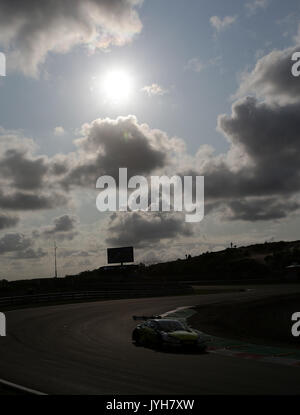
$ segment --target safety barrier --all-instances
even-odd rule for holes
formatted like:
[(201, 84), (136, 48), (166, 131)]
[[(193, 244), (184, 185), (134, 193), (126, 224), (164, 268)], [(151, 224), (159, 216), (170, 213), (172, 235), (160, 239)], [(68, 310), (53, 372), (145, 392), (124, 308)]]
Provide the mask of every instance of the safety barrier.
[(33, 294), (20, 296), (0, 297), (0, 309), (7, 306), (24, 305), (36, 304), (54, 302), (77, 301), (98, 299), (101, 300), (133, 298), (153, 297), (183, 294), (187, 294), (191, 292), (185, 286), (172, 287), (162, 287), (160, 288), (148, 290), (149, 289), (111, 290), (72, 292), (59, 293), (59, 292), (43, 294)]

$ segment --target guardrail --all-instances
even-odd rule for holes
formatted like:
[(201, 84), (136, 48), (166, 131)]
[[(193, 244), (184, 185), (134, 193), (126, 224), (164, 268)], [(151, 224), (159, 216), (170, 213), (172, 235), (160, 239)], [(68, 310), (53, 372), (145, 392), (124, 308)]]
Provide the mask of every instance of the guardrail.
[(124, 290), (96, 291), (69, 292), (61, 293), (56, 292), (54, 293), (40, 294), (26, 295), (20, 296), (0, 297), (0, 308), (9, 306), (37, 304), (59, 301), (69, 301), (94, 300), (114, 299), (137, 298), (156, 296), (164, 296), (169, 295), (184, 294), (186, 290), (186, 287), (178, 287), (166, 288), (162, 287), (159, 289), (153, 289), (149, 290), (145, 289), (130, 290), (122, 289)]

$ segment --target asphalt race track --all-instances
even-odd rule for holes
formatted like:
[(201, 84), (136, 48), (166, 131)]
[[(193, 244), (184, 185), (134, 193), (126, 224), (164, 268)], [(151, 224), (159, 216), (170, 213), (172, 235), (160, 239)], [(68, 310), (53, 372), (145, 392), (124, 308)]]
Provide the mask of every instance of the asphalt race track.
[(292, 287), (259, 288), (248, 293), (214, 294), (210, 295), (154, 298), (83, 303), (18, 310), (7, 312), (7, 337), (0, 337), (0, 378), (49, 394), (220, 394), (300, 394), (300, 368), (236, 358), (208, 353), (204, 355), (162, 353), (147, 349), (134, 347), (131, 342), (131, 332), (135, 325), (131, 315), (142, 314), (162, 313), (180, 306), (225, 301), (241, 301), (250, 296), (256, 298), (272, 293), (289, 292), (294, 291)]

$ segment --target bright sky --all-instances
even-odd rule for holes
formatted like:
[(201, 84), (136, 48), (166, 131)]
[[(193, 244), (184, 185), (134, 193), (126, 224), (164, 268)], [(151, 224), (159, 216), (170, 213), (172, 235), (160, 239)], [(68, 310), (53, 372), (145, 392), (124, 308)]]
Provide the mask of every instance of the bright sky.
[[(106, 265), (105, 247), (134, 244), (138, 260), (146, 263), (179, 257), (186, 253), (198, 254), (204, 251), (223, 249), (232, 241), (239, 245), (267, 240), (298, 239), (299, 172), (296, 160), (299, 152), (297, 114), (300, 97), (300, 79), (291, 79), (289, 65), (291, 53), (300, 43), (300, 5), (298, 1), (262, 0), (188, 0), (114, 0), (94, 0), (90, 2), (58, 0), (50, 6), (36, 0), (31, 0), (15, 9), (8, 0), (0, 1), (0, 50), (7, 55), (7, 77), (0, 77), (0, 167), (1, 179), (0, 202), (0, 251), (2, 267), (0, 277), (9, 279), (52, 275), (52, 240), (57, 239), (59, 276)], [(205, 220), (191, 230), (177, 217), (99, 214), (95, 205), (95, 182), (100, 174), (114, 174), (122, 162), (137, 174), (192, 172), (205, 175), (207, 206)], [(238, 112), (232, 118), (232, 107)]]

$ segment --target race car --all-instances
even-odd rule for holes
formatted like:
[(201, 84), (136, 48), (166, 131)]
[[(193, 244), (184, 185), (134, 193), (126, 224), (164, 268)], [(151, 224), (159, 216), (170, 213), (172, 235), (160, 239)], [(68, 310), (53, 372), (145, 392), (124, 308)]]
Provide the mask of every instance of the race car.
[[(135, 345), (140, 346), (159, 348), (171, 348), (196, 350), (200, 352), (204, 352), (207, 346), (204, 337), (201, 332), (191, 328), (181, 321), (176, 319), (172, 319), (162, 318), (158, 316), (153, 316), (154, 318), (143, 316), (139, 318), (145, 321), (137, 325), (132, 334), (132, 340)], [(133, 316), (134, 320), (140, 319), (136, 316)]]

